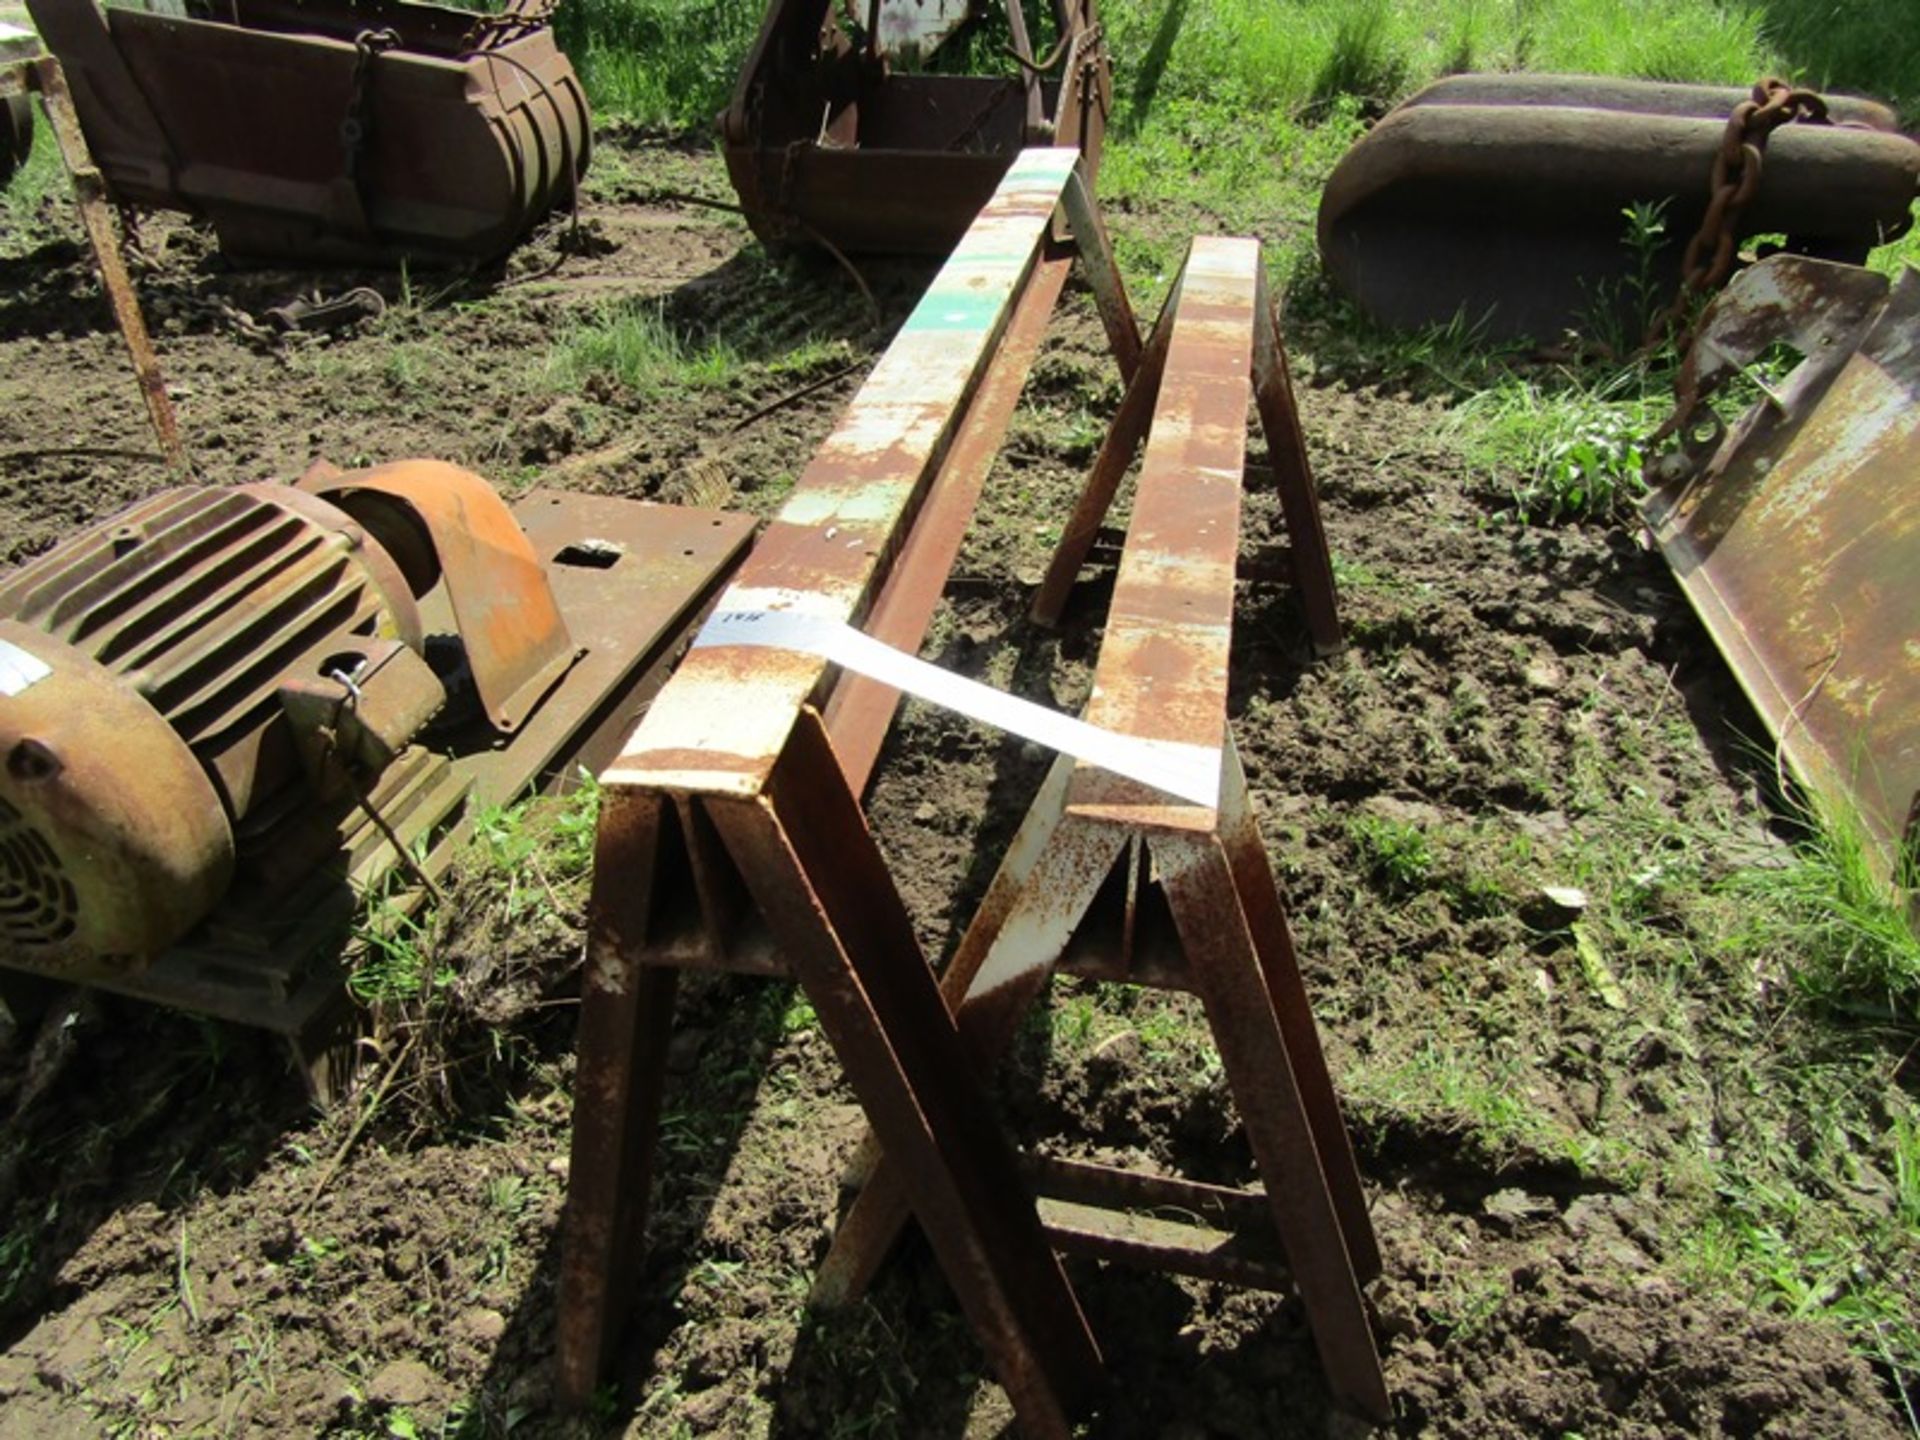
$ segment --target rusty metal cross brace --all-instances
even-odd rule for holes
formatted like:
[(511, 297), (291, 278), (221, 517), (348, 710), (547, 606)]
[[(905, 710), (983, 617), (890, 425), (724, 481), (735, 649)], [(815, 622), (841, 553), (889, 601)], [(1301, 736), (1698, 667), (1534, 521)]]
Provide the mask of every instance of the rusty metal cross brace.
[[(1385, 1421), (1391, 1409), (1359, 1288), (1381, 1268), (1360, 1182), (1227, 721), (1227, 678), (1252, 351), (1279, 354), (1255, 241), (1197, 239), (1142, 366), (1160, 373), (1151, 431), (1086, 719), (1114, 732), (1169, 744), (1214, 746), (1221, 772), (1217, 806), (1181, 803), (1140, 783), (1065, 757), (1056, 762), (941, 982), (970, 1061), (981, 1074), (993, 1069), (1056, 968), (1198, 992), (1265, 1186), (1264, 1196), (1055, 1160), (1031, 1166), (1049, 1238), (1058, 1249), (1250, 1285), (1299, 1289), (1333, 1390), (1360, 1410)], [(904, 1157), (870, 1148), (871, 1170), (818, 1277), (815, 1300), (832, 1305), (861, 1293), (907, 1219)], [(1318, 614), (1339, 633), (1323, 541), (1306, 557), (1302, 573), (1328, 576)], [(1172, 1208), (1225, 1221), (1225, 1226), (1186, 1227), (1115, 1212)], [(1278, 1254), (1245, 1251), (1234, 1234), (1251, 1222), (1278, 1237)], [(1302, 464), (1292, 510), (1313, 513), (1312, 484)], [(1172, 931), (1150, 957), (1154, 916)], [(1075, 942), (1092, 939), (1090, 963), (1074, 964)]]
[[(958, 1032), (858, 804), (899, 695), (803, 652), (711, 644), (694, 648), (602, 780), (559, 1293), (558, 1388), (563, 1403), (584, 1404), (606, 1371), (636, 1286), (678, 969), (691, 966), (797, 977), (883, 1145), (906, 1162), (906, 1194), (1024, 1427), (1035, 1436), (1062, 1435), (1102, 1382), (1098, 1351), (962, 1050)], [(720, 610), (788, 609), (849, 624), (907, 651), (918, 647), (1074, 256), (1081, 258), (1124, 379), (1137, 370), (1140, 339), (1073, 149), (1025, 150), (948, 260), (720, 601)], [(1075, 246), (1054, 243), (1053, 221), (1064, 210)]]

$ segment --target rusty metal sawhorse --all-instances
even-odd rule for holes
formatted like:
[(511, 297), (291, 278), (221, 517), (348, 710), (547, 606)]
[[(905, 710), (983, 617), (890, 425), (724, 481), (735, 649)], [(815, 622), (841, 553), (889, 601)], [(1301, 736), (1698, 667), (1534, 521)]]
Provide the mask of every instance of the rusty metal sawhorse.
[[(960, 1036), (858, 804), (899, 698), (895, 691), (856, 675), (838, 679), (820, 655), (717, 644), (695, 647), (605, 775), (590, 908), (568, 1200), (562, 1228), (557, 1381), (562, 1403), (585, 1403), (605, 1371), (635, 1288), (679, 967), (704, 967), (798, 978), (882, 1143), (906, 1162), (906, 1194), (1026, 1430), (1060, 1436), (1102, 1381), (1098, 1351), (960, 1045)], [(867, 634), (910, 651), (917, 649), (1077, 248), (1124, 378), (1139, 365), (1138, 333), (1073, 149), (1024, 151), (934, 281), (718, 604), (721, 612), (789, 609), (862, 626)], [(1053, 241), (1056, 210), (1072, 224), (1073, 250)]]
[[(1055, 763), (941, 982), (971, 1061), (982, 1074), (992, 1069), (1057, 967), (1095, 978), (1191, 990), (1201, 998), (1265, 1191), (1242, 1191), (1049, 1157), (1028, 1162), (1050, 1242), (1061, 1251), (1301, 1294), (1332, 1389), (1347, 1402), (1382, 1422), (1392, 1413), (1360, 1288), (1381, 1269), (1363, 1192), (1227, 720), (1227, 684), (1249, 393), (1254, 390), (1284, 496), (1309, 620), (1322, 647), (1340, 640), (1332, 579), (1256, 241), (1196, 239), (1126, 402), (1153, 420), (1085, 719), (1105, 730), (1167, 744), (1212, 746), (1220, 779), (1217, 806), (1195, 805), (1065, 756)], [(903, 1169), (888, 1148), (873, 1165), (821, 1271), (814, 1298), (831, 1305), (862, 1292), (908, 1217)], [(1126, 468), (1110, 452), (1130, 448), (1122, 417), (1093, 474), (1078, 530), (1069, 530), (1052, 576), (1068, 580), (1111, 495), (1096, 489)]]
[[(109, 199), (103, 177), (87, 147), (65, 75), (57, 60), (42, 50), (36, 38), (21, 39), (28, 31), (1, 36), (15, 50), (0, 46), (0, 104), (15, 96), (38, 92), (74, 192), (75, 202), (106, 294), (129, 355), (153, 431), (167, 466), (181, 472), (189, 468), (172, 406), (126, 266), (108, 208)], [(13, 32), (15, 27), (0, 25), (0, 32)]]

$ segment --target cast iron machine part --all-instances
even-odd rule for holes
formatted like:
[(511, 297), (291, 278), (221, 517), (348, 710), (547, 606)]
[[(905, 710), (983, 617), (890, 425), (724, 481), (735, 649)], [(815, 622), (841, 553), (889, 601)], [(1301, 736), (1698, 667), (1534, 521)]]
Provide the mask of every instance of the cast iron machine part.
[(398, 871), (418, 889), (428, 885), (475, 808), (562, 781), (619, 739), (664, 675), (709, 592), (744, 547), (752, 522), (740, 516), (537, 490), (513, 510), (477, 475), (437, 461), (412, 460), (348, 473), (317, 465), (300, 483), (168, 489), (74, 536), (0, 584), (0, 965), (62, 981), (88, 983), (281, 1031), (314, 1063), (343, 997), (338, 955), (360, 896)]

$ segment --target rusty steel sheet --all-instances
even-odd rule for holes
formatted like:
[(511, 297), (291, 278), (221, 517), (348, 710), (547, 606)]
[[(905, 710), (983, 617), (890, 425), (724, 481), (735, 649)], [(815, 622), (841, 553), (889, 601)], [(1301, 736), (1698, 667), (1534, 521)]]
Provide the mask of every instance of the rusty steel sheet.
[[(1266, 1189), (1257, 1202), (1293, 1265), (1283, 1269), (1214, 1224), (1245, 1213), (1248, 1196), (1186, 1188), (1162, 1179), (1042, 1167), (1042, 1216), (1058, 1249), (1182, 1273), (1299, 1290), (1333, 1391), (1365, 1414), (1384, 1421), (1392, 1411), (1360, 1288), (1381, 1269), (1360, 1181), (1227, 726), (1228, 668), (1239, 546), (1247, 423), (1256, 369), (1259, 330), (1270, 322), (1257, 241), (1195, 240), (1149, 354), (1163, 353), (1143, 463), (1085, 718), (1128, 737), (1209, 750), (1219, 781), (1215, 804), (1177, 800), (1147, 784), (1064, 756), (1054, 765), (941, 981), (974, 1067), (992, 1069), (1080, 929), (1117, 927), (1093, 913), (1103, 900), (1117, 903), (1123, 928), (1150, 904), (1167, 912), (1188, 966), (1186, 984), (1201, 996)], [(814, 1293), (825, 1304), (861, 1293), (907, 1217), (900, 1164), (881, 1151), (858, 1199), (839, 1228)], [(1185, 1200), (1215, 1212), (1199, 1227), (1123, 1212)]]
[(958, 241), (1023, 147), (1055, 144), (1085, 151), (1089, 179), (1096, 171), (1111, 100), (1111, 74), (1093, 0), (1053, 0), (1056, 42), (1047, 56), (1033, 55), (1018, 0), (1007, 0), (1017, 72), (1004, 77), (913, 73), (900, 63), (910, 51), (924, 56), (991, 0), (881, 0), (857, 22), (861, 35), (830, 0), (772, 0), (720, 125), (729, 175), (754, 232), (771, 247), (822, 245), (842, 252), (944, 254)]
[[(696, 647), (603, 775), (560, 1281), (558, 1364), (561, 1401), (586, 1404), (618, 1349), (622, 1307), (639, 1269), (678, 969), (687, 965), (796, 976), (805, 988), (862, 1104), (892, 1151), (908, 1159), (905, 1193), (1026, 1432), (1061, 1437), (1102, 1383), (1097, 1349), (984, 1097), (967, 1074), (959, 1035), (858, 804), (898, 696), (883, 687), (858, 687), (820, 656), (714, 640)], [(731, 616), (765, 609), (865, 627), (901, 647), (917, 647), (1065, 276), (1055, 219), (1087, 200), (1073, 148), (1029, 148), (1010, 167), (716, 606)], [(1098, 226), (1074, 225), (1074, 242), (1114, 283), (1094, 289), (1112, 334), (1132, 326)]]
[[(1920, 596), (1920, 273), (1909, 265), (1895, 281), (1852, 267), (1782, 254), (1740, 273), (1706, 311), (1681, 378), (1680, 449), (1651, 467), (1658, 485), (1643, 506), (1646, 520), (1681, 585), (1793, 770), (1823, 804), (1860, 817), (1888, 874), (1920, 852), (1920, 673), (1913, 623)], [(1702, 404), (1729, 379), (1782, 341), (1807, 357), (1728, 430)]]
[[(1461, 75), (1431, 84), (1388, 114), (1342, 159), (1324, 189), (1317, 222), (1320, 252), (1335, 282), (1377, 321), (1400, 328), (1447, 323), (1459, 316), (1486, 336), (1558, 340), (1565, 330), (1615, 326), (1636, 341), (1648, 306), (1664, 301), (1678, 285), (1683, 247), (1707, 213), (1714, 161), (1732, 110), (1749, 96), (1744, 90), (1579, 76)], [(1830, 124), (1794, 123), (1772, 132), (1758, 186), (1739, 216), (1736, 239), (1783, 232), (1794, 250), (1858, 263), (1871, 247), (1907, 232), (1920, 179), (1920, 145), (1899, 132), (1893, 112), (1870, 100), (1830, 97)], [(1635, 290), (1638, 257), (1625, 242), (1625, 207), (1665, 200), (1665, 237), (1643, 296)]]
[(514, 7), (495, 17), (401, 0), (234, 0), (208, 19), (99, 6), (92, 0), (26, 0), (40, 34), (68, 71), (85, 135), (116, 201), (201, 214), (212, 222), (225, 252), (242, 259), (393, 263), (401, 258), (483, 261), (501, 255), (554, 207), (569, 203), (589, 158), (591, 119), (579, 82), (548, 28)]

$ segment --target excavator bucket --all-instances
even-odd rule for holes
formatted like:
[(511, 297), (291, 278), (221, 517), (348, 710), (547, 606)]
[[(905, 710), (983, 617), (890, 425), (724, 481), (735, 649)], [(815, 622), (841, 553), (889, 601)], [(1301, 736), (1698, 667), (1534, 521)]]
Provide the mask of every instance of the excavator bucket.
[[(1655, 462), (1645, 518), (1686, 593), (1797, 776), (1822, 802), (1858, 816), (1889, 875), (1920, 839), (1920, 495), (1920, 271), (1909, 266), (1895, 282), (1861, 268), (1778, 254), (1738, 274), (1705, 312), (1681, 376), (1680, 447)], [(1769, 386), (1729, 433), (1703, 402), (1778, 343), (1807, 357), (1780, 385)]]
[[(1598, 321), (1636, 339), (1650, 308), (1676, 292), (1683, 249), (1706, 215), (1716, 154), (1745, 90), (1563, 75), (1461, 75), (1430, 85), (1391, 112), (1342, 158), (1323, 192), (1318, 221), (1320, 251), (1334, 281), (1378, 322), (1402, 328), (1464, 319), (1490, 338), (1558, 339), (1568, 328), (1590, 333)], [(1784, 233), (1790, 250), (1859, 264), (1870, 248), (1907, 231), (1920, 178), (1920, 146), (1899, 132), (1893, 112), (1872, 101), (1830, 96), (1827, 124), (1786, 124), (1771, 134), (1758, 186), (1740, 213), (1736, 238)], [(1664, 243), (1644, 273), (1627, 237), (1623, 210), (1664, 201)]]
[(907, 65), (925, 62), (979, 17), (979, 0), (858, 0), (859, 22), (846, 21), (831, 0), (773, 0), (720, 125), (728, 171), (753, 230), (771, 247), (822, 245), (852, 253), (948, 254), (1025, 145), (1060, 145), (1084, 150), (1090, 176), (1097, 163), (1111, 97), (1110, 70), (1092, 0), (1054, 0), (1055, 40), (1048, 53), (1035, 58), (1020, 0), (1006, 3), (1015, 74), (992, 76), (916, 73)]
[(391, 263), (403, 257), (467, 262), (497, 257), (572, 193), (589, 156), (590, 116), (579, 82), (540, 13), (518, 7), (488, 16), (401, 0), (226, 0), (210, 10), (191, 0), (186, 15), (97, 5), (93, 0), (26, 0), (40, 34), (69, 76), (87, 143), (117, 201), (203, 215), (213, 223), (224, 252), (242, 259)]

